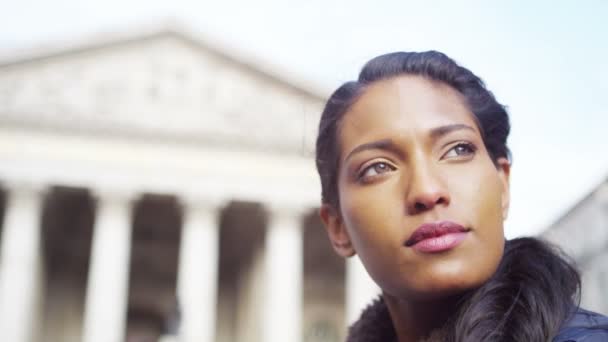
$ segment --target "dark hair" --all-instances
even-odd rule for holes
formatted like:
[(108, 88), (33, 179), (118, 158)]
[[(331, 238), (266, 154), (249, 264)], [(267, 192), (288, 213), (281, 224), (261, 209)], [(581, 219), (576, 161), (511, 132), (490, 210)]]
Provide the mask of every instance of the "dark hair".
[(480, 287), (463, 296), (458, 312), (446, 328), (447, 332), (441, 341), (451, 342), (496, 341), (550, 341), (557, 335), (561, 327), (578, 306), (580, 297), (580, 276), (573, 263), (558, 247), (534, 238), (519, 238), (507, 241), (503, 257), (497, 270), (490, 280)]
[[(460, 302), (458, 312), (442, 330), (441, 341), (548, 341), (558, 332), (560, 327), (578, 304), (580, 284), (580, 277), (572, 262), (568, 261), (557, 248), (534, 238), (521, 238), (506, 242), (504, 254), (498, 269), (491, 279), (479, 288), (464, 294)], [(462, 95), (474, 116), (487, 151), (495, 164), (499, 158), (511, 158), (506, 142), (510, 129), (508, 114), (504, 106), (498, 103), (481, 79), (439, 51), (423, 52), (399, 52), (382, 55), (370, 60), (360, 72), (358, 80), (345, 83), (336, 90), (328, 100), (321, 116), (316, 146), (316, 165), (321, 179), (322, 191), (322, 202), (331, 205), (339, 211), (339, 201), (337, 179), (340, 149), (339, 131), (342, 118), (369, 84), (403, 75), (414, 75), (449, 85)]]

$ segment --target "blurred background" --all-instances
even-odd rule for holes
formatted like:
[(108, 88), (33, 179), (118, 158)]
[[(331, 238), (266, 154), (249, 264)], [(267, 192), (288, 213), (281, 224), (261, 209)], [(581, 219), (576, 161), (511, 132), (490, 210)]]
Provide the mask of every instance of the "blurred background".
[(172, 341), (343, 341), (347, 327), (378, 292), (356, 257), (345, 261), (334, 255), (316, 214), (320, 192), (313, 157), (316, 127), (324, 101), (339, 84), (355, 78), (364, 62), (381, 53), (399, 50), (440, 50), (481, 76), (500, 102), (508, 106), (513, 127), (509, 142), (513, 155), (511, 210), (506, 224), (507, 238), (537, 234), (557, 243), (573, 256), (583, 273), (583, 305), (590, 309), (608, 314), (608, 194), (608, 155), (604, 136), (608, 123), (608, 43), (608, 3), (602, 1), (462, 2), (356, 1), (87, 1), (64, 0), (51, 2), (23, 1), (4, 4), (0, 17), (0, 329), (3, 341), (167, 342)]

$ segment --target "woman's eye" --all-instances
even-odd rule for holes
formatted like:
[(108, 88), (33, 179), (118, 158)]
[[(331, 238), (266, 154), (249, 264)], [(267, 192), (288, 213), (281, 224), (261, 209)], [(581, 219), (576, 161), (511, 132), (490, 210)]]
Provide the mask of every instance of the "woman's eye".
[(476, 148), (473, 144), (469, 143), (459, 143), (453, 147), (446, 153), (444, 154), (443, 158), (455, 158), (463, 156), (469, 156), (474, 154), (476, 150)]
[(377, 162), (367, 167), (360, 173), (358, 178), (362, 180), (370, 179), (371, 178), (379, 175), (385, 173), (395, 170), (395, 168), (391, 165), (387, 163), (383, 162)]

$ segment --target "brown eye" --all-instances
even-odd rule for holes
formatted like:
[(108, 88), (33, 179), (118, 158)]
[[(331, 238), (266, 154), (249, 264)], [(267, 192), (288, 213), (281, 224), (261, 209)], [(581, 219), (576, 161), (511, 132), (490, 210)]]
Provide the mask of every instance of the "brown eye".
[(455, 158), (465, 156), (470, 156), (474, 154), (476, 150), (476, 148), (473, 144), (469, 143), (459, 143), (453, 147), (446, 153), (444, 154), (443, 158)]
[(359, 176), (359, 179), (364, 180), (369, 179), (382, 174), (393, 171), (396, 169), (391, 165), (387, 163), (383, 162), (378, 162), (369, 166), (362, 171)]

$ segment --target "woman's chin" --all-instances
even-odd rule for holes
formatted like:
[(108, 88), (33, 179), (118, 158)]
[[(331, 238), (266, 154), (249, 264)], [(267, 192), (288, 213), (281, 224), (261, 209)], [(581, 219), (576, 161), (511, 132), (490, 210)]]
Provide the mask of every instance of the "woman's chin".
[(430, 291), (421, 291), (412, 296), (412, 299), (419, 301), (427, 301), (444, 300), (451, 297), (458, 297), (475, 288), (476, 287), (462, 286), (448, 286), (440, 288), (436, 288)]
[(435, 277), (427, 282), (422, 282), (414, 285), (404, 286), (394, 291), (385, 291), (385, 293), (389, 293), (391, 296), (410, 301), (430, 301), (439, 300), (462, 295), (481, 286), (487, 279), (486, 277), (480, 278), (476, 278), (457, 276), (444, 277)]

